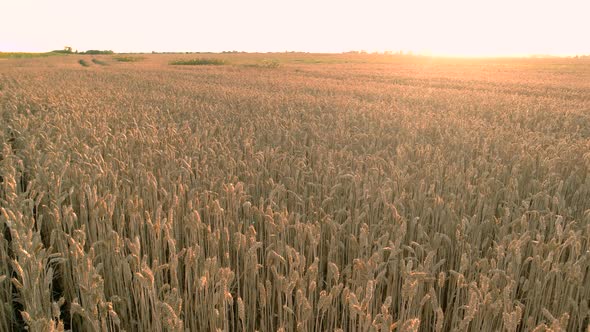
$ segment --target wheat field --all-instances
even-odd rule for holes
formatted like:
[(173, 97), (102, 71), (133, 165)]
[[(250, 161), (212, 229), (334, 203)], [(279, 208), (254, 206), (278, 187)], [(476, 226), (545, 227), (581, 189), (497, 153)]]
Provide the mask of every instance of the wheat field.
[[(217, 61), (191, 61), (199, 55), (142, 55), (129, 62), (109, 56), (66, 56), (5, 60), (0, 66), (0, 331), (310, 331), (590, 331), (590, 59), (436, 59), (410, 56), (297, 54), (208, 54)], [(172, 66), (181, 59), (201, 66)]]

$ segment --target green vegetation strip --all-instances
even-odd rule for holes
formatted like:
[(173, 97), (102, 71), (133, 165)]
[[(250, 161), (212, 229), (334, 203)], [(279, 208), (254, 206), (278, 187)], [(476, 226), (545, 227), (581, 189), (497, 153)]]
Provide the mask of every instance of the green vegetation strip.
[(120, 62), (137, 62), (141, 61), (145, 59), (144, 57), (134, 56), (116, 56), (118, 57), (113, 57), (114, 60)]
[(60, 53), (53, 52), (37, 53), (15, 52), (0, 52), (0, 58), (31, 58), (46, 57), (50, 56), (61, 55)]
[(179, 60), (175, 60), (170, 62), (169, 64), (172, 65), (223, 65), (227, 64), (227, 62), (223, 60), (219, 59), (209, 58), (197, 58), (199, 59)]

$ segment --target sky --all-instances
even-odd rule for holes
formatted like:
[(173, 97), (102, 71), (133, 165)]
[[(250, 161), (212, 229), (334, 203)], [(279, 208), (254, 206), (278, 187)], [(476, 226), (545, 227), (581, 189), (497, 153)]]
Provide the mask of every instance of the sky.
[(81, 51), (91, 49), (112, 50), (116, 52), (230, 51), (265, 52), (299, 51), (316, 52), (339, 52), (355, 50), (378, 51), (410, 51), (421, 54), (457, 56), (516, 56), (538, 54), (565, 55), (590, 54), (590, 0), (450, 0), (446, 1), (436, 0), (366, 0), (362, 1), (332, 0), (211, 0), (207, 1), (171, 0), (164, 1), (110, 0), (91, 1), (81, 0), (0, 0), (0, 51), (48, 51), (69, 46)]

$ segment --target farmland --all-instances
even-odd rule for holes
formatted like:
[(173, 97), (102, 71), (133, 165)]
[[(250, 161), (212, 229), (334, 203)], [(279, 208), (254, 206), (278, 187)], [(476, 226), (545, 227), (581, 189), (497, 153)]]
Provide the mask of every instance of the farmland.
[(590, 331), (590, 59), (447, 59), (359, 54), (335, 55), (287, 53), (283, 54), (75, 55), (0, 60), (0, 311), (0, 331), (61, 331), (532, 331)]

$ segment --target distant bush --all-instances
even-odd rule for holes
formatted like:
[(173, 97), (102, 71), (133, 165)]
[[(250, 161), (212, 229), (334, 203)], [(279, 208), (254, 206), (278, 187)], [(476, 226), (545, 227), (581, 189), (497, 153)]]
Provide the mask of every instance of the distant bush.
[(117, 56), (119, 57), (114, 57), (113, 59), (120, 62), (136, 62), (141, 61), (145, 58), (144, 57), (134, 56)]
[(267, 68), (271, 69), (280, 67), (280, 63), (278, 60), (272, 59), (274, 60), (264, 60), (260, 63), (251, 64), (247, 64), (245, 65), (246, 67), (263, 68)]
[(227, 64), (227, 62), (223, 60), (219, 59), (209, 58), (197, 58), (199, 59), (182, 60), (178, 60), (172, 61), (168, 64), (173, 65), (223, 65)]
[(85, 52), (82, 53), (85, 54), (98, 55), (101, 54), (113, 54), (115, 53), (111, 50), (88, 50)]
[(101, 65), (107, 65), (107, 63), (103, 61), (96, 59), (93, 58), (91, 61), (96, 64)]
[(79, 64), (83, 66), (84, 67), (89, 67), (90, 65), (89, 63), (82, 59), (80, 61), (79, 59)]

